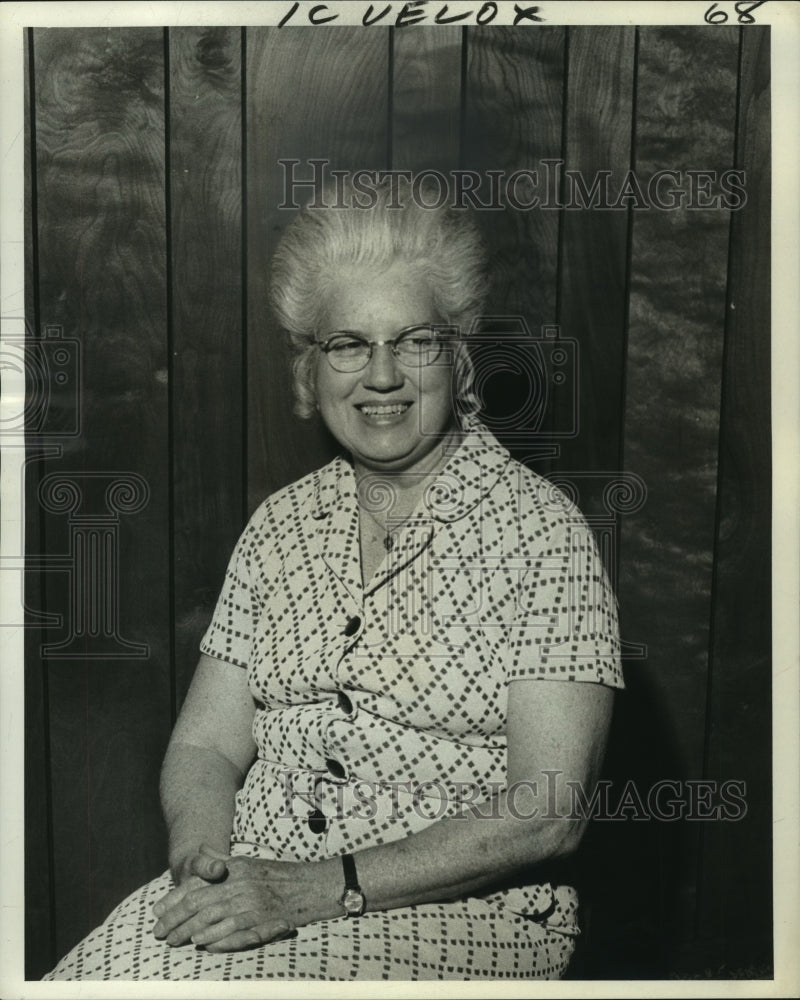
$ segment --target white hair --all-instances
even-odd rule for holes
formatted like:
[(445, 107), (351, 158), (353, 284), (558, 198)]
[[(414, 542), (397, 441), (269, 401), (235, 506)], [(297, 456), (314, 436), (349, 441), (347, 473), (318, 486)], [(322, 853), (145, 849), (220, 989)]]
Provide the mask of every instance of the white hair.
[[(387, 180), (375, 185), (376, 205), (364, 209), (354, 203), (352, 186), (345, 184), (346, 207), (334, 204), (324, 208), (304, 207), (287, 228), (272, 259), (270, 294), (276, 317), (289, 336), (294, 355), (293, 368), (297, 415), (311, 417), (316, 405), (314, 342), (323, 332), (320, 326), (327, 291), (336, 284), (338, 273), (355, 268), (384, 270), (399, 260), (417, 271), (430, 288), (438, 314), (465, 337), (475, 319), (480, 315), (488, 289), (483, 245), (475, 225), (464, 210), (425, 207), (417, 197), (399, 203)], [(463, 340), (456, 353), (455, 381), (457, 406), (463, 411), (475, 412), (477, 401), (471, 392), (472, 368)], [(332, 193), (325, 203), (334, 201)]]

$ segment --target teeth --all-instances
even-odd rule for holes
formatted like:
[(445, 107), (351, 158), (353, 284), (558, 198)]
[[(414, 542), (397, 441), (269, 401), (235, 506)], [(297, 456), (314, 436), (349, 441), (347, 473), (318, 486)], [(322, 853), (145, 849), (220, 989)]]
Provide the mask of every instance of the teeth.
[(393, 415), (399, 415), (407, 410), (409, 404), (395, 404), (393, 405), (361, 405), (360, 408), (363, 413), (370, 416)]

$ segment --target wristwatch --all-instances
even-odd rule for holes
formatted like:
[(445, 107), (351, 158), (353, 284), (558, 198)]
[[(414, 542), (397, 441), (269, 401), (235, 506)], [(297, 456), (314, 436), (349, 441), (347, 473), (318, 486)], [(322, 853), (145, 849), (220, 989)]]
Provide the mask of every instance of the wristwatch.
[(354, 858), (351, 854), (343, 854), (342, 860), (345, 882), (344, 892), (339, 901), (342, 906), (347, 917), (357, 917), (363, 914), (366, 904), (365, 897), (359, 885)]

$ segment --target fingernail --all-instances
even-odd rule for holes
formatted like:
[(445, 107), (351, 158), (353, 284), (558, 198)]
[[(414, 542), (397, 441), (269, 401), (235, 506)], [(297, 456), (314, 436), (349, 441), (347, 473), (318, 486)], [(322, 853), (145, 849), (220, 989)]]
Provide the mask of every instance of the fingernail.
[(160, 937), (164, 935), (165, 929), (159, 920), (153, 928), (153, 932), (156, 937)]
[(164, 908), (163, 904), (159, 902), (155, 904), (153, 908), (153, 912), (156, 917), (160, 917), (162, 915)]

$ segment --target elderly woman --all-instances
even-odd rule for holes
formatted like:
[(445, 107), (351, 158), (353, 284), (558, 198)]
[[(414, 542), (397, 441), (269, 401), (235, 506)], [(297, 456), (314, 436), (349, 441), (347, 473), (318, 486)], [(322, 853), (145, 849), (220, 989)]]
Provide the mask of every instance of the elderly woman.
[(342, 448), (336, 460), (264, 501), (240, 538), (162, 769), (162, 799), (169, 832), (169, 871), (128, 898), (48, 976), (60, 979), (396, 979), (559, 978), (566, 970), (578, 932), (576, 891), (556, 878), (557, 862), (576, 849), (584, 823), (567, 783), (589, 794), (602, 758), (615, 688), (621, 686), (615, 604), (586, 521), (549, 483), (517, 463), (476, 418), (466, 337), (484, 298), (483, 256), (475, 230), (463, 213), (408, 204), (390, 209), (388, 188), (371, 208), (304, 210), (289, 226), (273, 262), (273, 305), (296, 350), (294, 373), (300, 414), (318, 413)]

